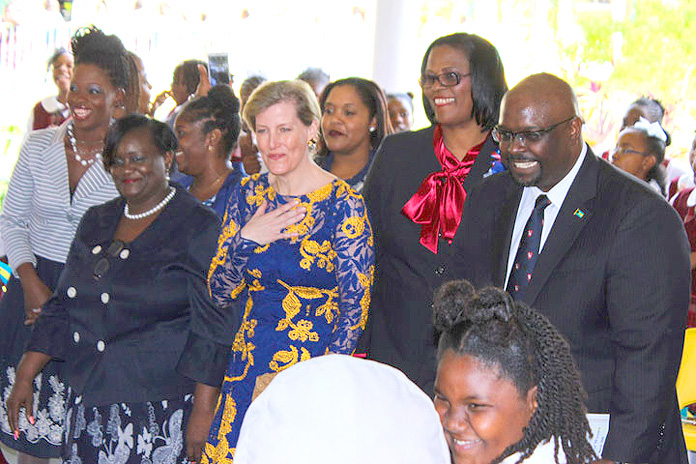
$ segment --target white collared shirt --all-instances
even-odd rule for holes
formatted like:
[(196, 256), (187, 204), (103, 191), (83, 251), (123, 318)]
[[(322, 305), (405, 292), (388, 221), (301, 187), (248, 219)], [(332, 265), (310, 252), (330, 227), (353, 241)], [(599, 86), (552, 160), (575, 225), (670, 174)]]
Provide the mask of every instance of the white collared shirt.
[(582, 150), (571, 170), (555, 185), (548, 192), (544, 192), (536, 186), (528, 187), (524, 188), (518, 208), (512, 235), (507, 265), (505, 284), (504, 288), (506, 288), (511, 270), (513, 265), (525, 226), (531, 214), (538, 196), (545, 194), (551, 202), (544, 210), (544, 223), (541, 235), (539, 254), (541, 254), (546, 240), (547, 239), (566, 196), (587, 154), (587, 146), (584, 142)]

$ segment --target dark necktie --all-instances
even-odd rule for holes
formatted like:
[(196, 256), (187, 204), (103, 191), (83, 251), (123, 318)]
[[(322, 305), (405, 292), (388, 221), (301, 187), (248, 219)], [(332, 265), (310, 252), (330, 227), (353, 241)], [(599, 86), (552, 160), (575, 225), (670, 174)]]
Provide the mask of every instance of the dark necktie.
[(543, 219), (544, 209), (551, 203), (546, 195), (540, 195), (536, 200), (534, 208), (526, 224), (515, 259), (510, 274), (506, 290), (514, 299), (519, 300), (523, 298), (525, 290), (531, 280), (534, 267), (538, 257), (539, 253), (543, 223)]

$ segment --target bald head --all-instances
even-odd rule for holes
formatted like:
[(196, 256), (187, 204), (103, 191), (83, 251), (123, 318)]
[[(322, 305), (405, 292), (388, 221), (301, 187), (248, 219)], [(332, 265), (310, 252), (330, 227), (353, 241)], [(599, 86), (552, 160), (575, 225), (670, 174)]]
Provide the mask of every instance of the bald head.
[(579, 112), (577, 100), (575, 93), (569, 84), (556, 76), (546, 73), (541, 73), (528, 76), (511, 89), (504, 97), (504, 101), (513, 99), (530, 105), (539, 112), (543, 112), (546, 116), (558, 116), (564, 119), (572, 115), (579, 116)]
[(555, 185), (570, 171), (581, 152), (583, 143), (581, 134), (582, 124), (579, 114), (577, 101), (574, 91), (566, 82), (550, 74), (543, 73), (529, 76), (507, 92), (502, 101), (498, 131), (509, 136), (500, 143), (501, 154), (513, 177), (521, 184), (527, 186), (537, 186), (546, 192)]

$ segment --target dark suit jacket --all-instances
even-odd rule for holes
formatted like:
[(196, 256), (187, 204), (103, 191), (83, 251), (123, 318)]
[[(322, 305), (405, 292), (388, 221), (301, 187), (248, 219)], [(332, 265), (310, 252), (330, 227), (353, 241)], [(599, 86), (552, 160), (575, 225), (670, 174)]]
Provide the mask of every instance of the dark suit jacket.
[[(646, 185), (617, 170), (589, 151), (567, 195), (538, 260), (524, 301), (547, 316), (568, 340), (589, 397), (587, 404), (589, 412), (611, 412), (610, 431), (602, 455), (616, 461), (662, 463), (686, 462), (676, 403), (675, 382), (681, 354), (690, 287), (689, 245), (681, 221), (669, 204)], [(522, 190), (507, 172), (488, 178), (471, 192), (464, 210), (462, 235), (466, 245), (461, 261), (460, 273), (477, 285), (504, 286), (512, 231)], [(663, 443), (661, 436), (665, 421), (667, 425)]]
[[(372, 358), (392, 365), (400, 369), (426, 392), (432, 395), (435, 372), (435, 360), (432, 319), (432, 299), (434, 289), (445, 282), (458, 277), (452, 270), (458, 258), (459, 235), (455, 236), (451, 246), (446, 240), (439, 240), (438, 254), (434, 254), (419, 243), (421, 227), (401, 214), (401, 209), (428, 175), (441, 170), (433, 149), (434, 126), (415, 132), (408, 132), (387, 137), (377, 151), (363, 190), (375, 237), (376, 255), (376, 271), (367, 330), (358, 348), (368, 348)], [(497, 147), (490, 136), (484, 145), (463, 185), (467, 190), (480, 181), (491, 166), (491, 154)]]
[(46, 353), (66, 363), (63, 372), (68, 383), (87, 405), (100, 405), (121, 402), (141, 402), (175, 398), (193, 392), (194, 380), (214, 386), (221, 384), (233, 336), (224, 333), (227, 312), (213, 306), (208, 296), (206, 277), (219, 235), (219, 220), (214, 213), (178, 186), (176, 194), (151, 225), (131, 243), (125, 244), (127, 252), (108, 258), (110, 267), (98, 281), (93, 276), (96, 264), (106, 255), (124, 206), (124, 199), (119, 198), (88, 210), (79, 226), (66, 263), (53, 296), (46, 304), (32, 332), (28, 350)]

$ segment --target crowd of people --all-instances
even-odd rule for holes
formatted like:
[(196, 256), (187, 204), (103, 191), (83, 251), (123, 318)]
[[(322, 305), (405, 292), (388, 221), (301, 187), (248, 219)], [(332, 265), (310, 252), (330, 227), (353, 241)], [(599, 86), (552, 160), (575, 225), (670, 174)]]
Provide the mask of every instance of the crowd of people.
[[(272, 82), (255, 75), (242, 82), (239, 98), (228, 84), (211, 85), (205, 62), (187, 59), (174, 69), (171, 89), (152, 98), (143, 62), (112, 35), (90, 26), (75, 33), (69, 51), (59, 49), (49, 60), (59, 95), (38, 102), (0, 214), (0, 230), (14, 274), (0, 303), (0, 321), (6, 334), (0, 341), (0, 449), (12, 452), (19, 464), (45, 464), (53, 457), (74, 464), (345, 462), (463, 464), (687, 463), (675, 387), (686, 325), (696, 325), (696, 194), (694, 189), (696, 138), (689, 157), (693, 172), (681, 172), (664, 155), (671, 138), (661, 124), (665, 111), (657, 100), (642, 97), (629, 107), (615, 149), (597, 157), (582, 137), (583, 122), (573, 88), (553, 74), (534, 74), (508, 89), (503, 63), (494, 45), (479, 36), (460, 32), (436, 39), (426, 51), (420, 71), (423, 104), (431, 126), (413, 131), (414, 94), (385, 92), (378, 83), (357, 76), (332, 81), (326, 72), (312, 67), (294, 79)], [(608, 415), (609, 430), (600, 448), (592, 445), (588, 413)], [(176, 104), (161, 122), (152, 117), (159, 106), (170, 96)]]

